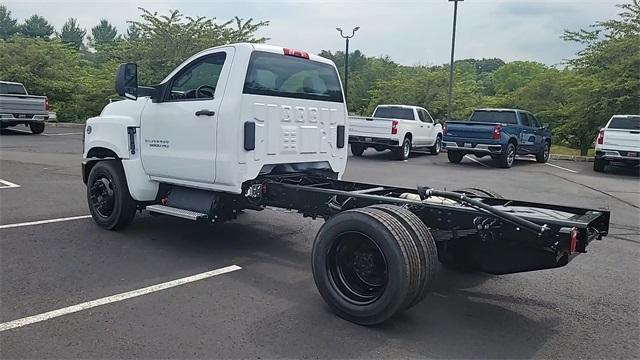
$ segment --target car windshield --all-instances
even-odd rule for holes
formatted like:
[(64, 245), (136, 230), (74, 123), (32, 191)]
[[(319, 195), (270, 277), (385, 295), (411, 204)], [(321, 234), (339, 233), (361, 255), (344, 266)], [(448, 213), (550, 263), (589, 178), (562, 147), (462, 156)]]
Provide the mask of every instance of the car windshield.
[(378, 107), (375, 111), (373, 117), (394, 119), (415, 120), (414, 113), (413, 109), (409, 108), (393, 107)]
[(7, 94), (22, 95), (26, 95), (26, 91), (25, 89), (22, 85), (18, 84), (12, 84), (0, 83), (0, 94)]
[(484, 110), (480, 111), (474, 111), (469, 121), (478, 122), (501, 123), (513, 124), (517, 124), (516, 115), (514, 111), (487, 111)]
[(613, 117), (608, 127), (608, 128), (615, 129), (636, 130), (640, 130), (640, 116), (634, 116), (630, 117)]
[(244, 94), (263, 95), (338, 102), (344, 102), (340, 82), (335, 68), (328, 64), (307, 59), (265, 52), (254, 52), (251, 57), (244, 87)]

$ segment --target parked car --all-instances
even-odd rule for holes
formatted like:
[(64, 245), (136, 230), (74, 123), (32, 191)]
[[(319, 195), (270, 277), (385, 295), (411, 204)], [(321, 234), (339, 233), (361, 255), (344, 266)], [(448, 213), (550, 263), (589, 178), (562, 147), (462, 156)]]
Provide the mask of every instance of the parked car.
[(551, 134), (549, 128), (538, 121), (533, 114), (527, 111), (516, 109), (476, 109), (468, 121), (449, 121), (445, 122), (443, 146), (446, 150), (449, 161), (453, 163), (459, 163), (465, 155), (470, 154), (480, 157), (489, 156), (498, 161), (499, 166), (509, 168), (513, 165), (516, 155), (534, 155), (537, 162), (543, 163), (548, 161), (551, 142)]
[(595, 148), (595, 156), (593, 166), (594, 171), (600, 172), (604, 172), (607, 165), (620, 165), (630, 167), (638, 167), (640, 163), (640, 115), (613, 115), (604, 128), (600, 129), (597, 138)]
[(15, 82), (0, 81), (0, 122), (1, 128), (5, 128), (22, 124), (29, 126), (32, 133), (39, 134), (43, 132), (45, 128), (45, 122), (49, 120), (49, 107), (48, 98), (44, 96), (29, 95), (23, 84)]
[(434, 155), (440, 154), (442, 140), (442, 126), (436, 123), (426, 109), (417, 106), (397, 105), (378, 105), (371, 117), (349, 117), (349, 142), (352, 154), (360, 157), (367, 148), (373, 148), (379, 151), (392, 150), (396, 158), (402, 160), (407, 159), (413, 150), (427, 150)]

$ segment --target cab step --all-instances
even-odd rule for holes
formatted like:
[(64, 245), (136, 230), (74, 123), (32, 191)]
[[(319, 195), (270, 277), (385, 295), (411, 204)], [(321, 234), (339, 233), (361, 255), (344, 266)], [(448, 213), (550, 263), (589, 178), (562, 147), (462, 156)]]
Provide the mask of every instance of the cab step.
[(208, 215), (204, 213), (172, 207), (163, 205), (150, 205), (145, 208), (150, 212), (154, 213), (173, 216), (190, 220), (195, 221), (201, 221), (208, 220)]

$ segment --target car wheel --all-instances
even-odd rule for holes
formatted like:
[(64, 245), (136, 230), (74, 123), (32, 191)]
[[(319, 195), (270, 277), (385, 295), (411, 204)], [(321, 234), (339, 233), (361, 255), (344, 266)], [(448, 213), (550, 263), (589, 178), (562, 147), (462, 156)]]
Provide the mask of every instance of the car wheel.
[(351, 151), (354, 156), (362, 156), (366, 148), (364, 145), (360, 144), (351, 144), (350, 147), (351, 147)]
[(115, 230), (123, 228), (131, 222), (135, 216), (136, 204), (129, 192), (126, 179), (122, 165), (118, 160), (104, 160), (99, 162), (91, 169), (87, 183), (87, 198), (90, 212), (94, 221), (101, 227), (111, 230)]
[(456, 164), (460, 163), (464, 155), (463, 153), (456, 151), (449, 151), (448, 149), (447, 154), (448, 160), (452, 163)]
[(437, 155), (440, 153), (442, 144), (442, 140), (441, 136), (438, 136), (435, 143), (430, 149), (431, 156), (432, 155)]
[(511, 168), (515, 160), (516, 152), (516, 147), (514, 143), (510, 142), (509, 142), (506, 149), (505, 154), (504, 154), (498, 159), (500, 167), (505, 168)]
[(400, 160), (404, 160), (408, 159), (411, 152), (411, 146), (412, 148), (411, 139), (407, 138), (405, 138), (401, 146), (395, 149), (394, 149), (396, 159)]
[(40, 134), (44, 132), (45, 128), (45, 123), (43, 122), (30, 122), (29, 125), (30, 129), (33, 134)]
[(545, 163), (548, 161), (550, 154), (550, 144), (549, 142), (545, 142), (545, 144), (541, 152), (537, 154), (536, 155), (536, 161), (539, 163)]
[(597, 172), (604, 172), (607, 164), (607, 161), (603, 159), (595, 158), (594, 161), (593, 166), (593, 170)]

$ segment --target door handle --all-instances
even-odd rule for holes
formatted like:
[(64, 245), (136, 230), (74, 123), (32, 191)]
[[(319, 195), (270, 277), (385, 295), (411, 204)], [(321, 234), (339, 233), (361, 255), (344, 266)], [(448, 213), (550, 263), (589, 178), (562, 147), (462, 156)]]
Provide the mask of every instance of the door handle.
[(214, 116), (215, 114), (215, 112), (210, 110), (204, 109), (203, 109), (195, 112), (195, 115), (198, 116)]

